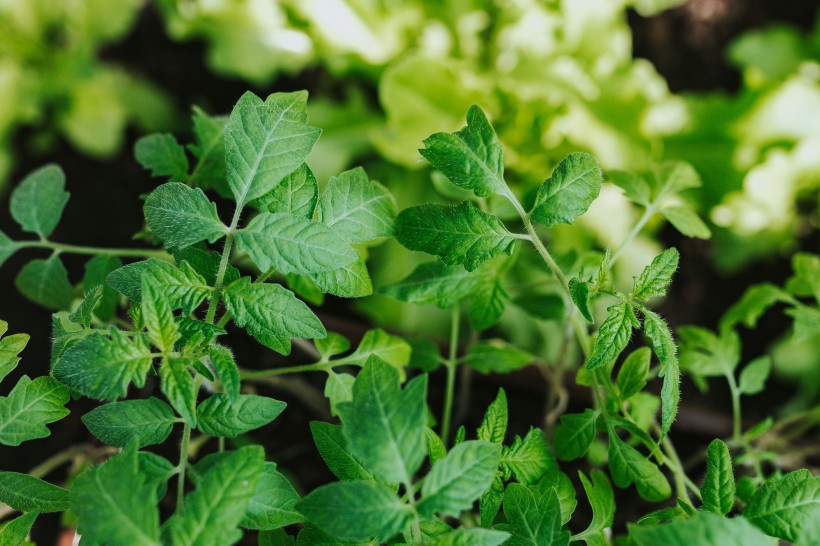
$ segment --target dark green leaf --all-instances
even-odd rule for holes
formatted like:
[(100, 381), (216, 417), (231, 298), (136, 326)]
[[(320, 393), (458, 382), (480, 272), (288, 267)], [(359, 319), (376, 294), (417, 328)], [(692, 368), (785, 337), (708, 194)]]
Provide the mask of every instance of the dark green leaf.
[(37, 234), (44, 238), (49, 236), (59, 222), (69, 197), (69, 193), (65, 191), (65, 175), (60, 167), (52, 164), (41, 168), (28, 175), (13, 191), (10, 202), (10, 211), (13, 218), (25, 231)]
[(189, 368), (193, 365), (192, 359), (184, 357), (172, 357), (164, 359), (159, 369), (160, 385), (162, 391), (178, 414), (192, 427), (197, 426), (196, 412), (197, 390)]
[(583, 473), (579, 471), (579, 477), (588, 499), (592, 512), (592, 519), (587, 529), (572, 538), (578, 540), (584, 540), (588, 546), (604, 545), (607, 543), (606, 530), (612, 526), (616, 507), (613, 489), (605, 474), (597, 470), (592, 470), (590, 474), (592, 480), (591, 484)]
[(309, 423), (316, 447), (328, 467), (335, 476), (341, 480), (347, 481), (358, 480), (374, 480), (373, 475), (363, 467), (361, 462), (350, 453), (346, 446), (346, 442), (340, 426), (318, 421)]
[(591, 204), (599, 196), (602, 180), (602, 173), (596, 159), (587, 153), (576, 152), (570, 154), (558, 164), (551, 176), (539, 189), (531, 215), (532, 219), (549, 227), (557, 223), (571, 224), (577, 217), (585, 213)]
[(216, 375), (222, 383), (225, 389), (225, 392), (231, 402), (235, 402), (239, 400), (240, 386), (240, 377), (238, 368), (229, 349), (223, 346), (214, 344), (210, 346), (208, 353), (209, 358)]
[(69, 507), (69, 491), (30, 475), (14, 472), (1, 471), (0, 476), (0, 501), (12, 508), (22, 512), (38, 512), (42, 513), (66, 511)]
[(470, 367), (482, 373), (509, 373), (527, 366), (534, 360), (534, 355), (498, 340), (493, 341), (481, 342), (472, 345), (464, 361)]
[(169, 182), (158, 187), (146, 198), (143, 209), (148, 228), (161, 240), (168, 249), (185, 248), (204, 240), (214, 243), (227, 233), (227, 228), (220, 220), (214, 203), (210, 201), (200, 188), (191, 188), (179, 182)]
[(109, 403), (96, 408), (83, 416), (82, 421), (93, 435), (101, 441), (109, 445), (122, 448), (130, 442), (134, 442), (139, 447), (162, 443), (168, 438), (177, 419), (172, 409), (167, 404), (156, 398), (152, 397), (144, 400), (131, 400)]
[(4, 546), (25, 546), (32, 543), (27, 542), (30, 531), (39, 513), (35, 512), (31, 512), (13, 519), (0, 526), (0, 543)]
[(511, 538), (503, 544), (511, 546), (568, 546), (570, 539), (570, 532), (562, 530), (560, 505), (555, 490), (550, 487), (543, 496), (536, 497), (530, 489), (523, 485), (512, 483), (507, 488), (504, 498), (504, 513), (509, 523), (497, 525), (495, 528), (511, 533)]
[(482, 284), (480, 288), (472, 294), (470, 300), (469, 317), (470, 323), (474, 330), (479, 331), (489, 328), (497, 323), (500, 319), (505, 309), (505, 305), (509, 298), (509, 295), (503, 287), (499, 279)]
[(666, 478), (656, 465), (645, 457), (634, 448), (627, 444), (615, 434), (610, 434), (609, 451), (609, 463), (612, 477), (615, 484), (624, 489), (634, 482), (640, 496), (646, 500), (656, 502), (666, 499), (671, 495), (671, 488)]
[(651, 356), (649, 348), (643, 347), (632, 352), (624, 361), (618, 373), (616, 382), (619, 390), (621, 400), (626, 400), (635, 394), (641, 391), (646, 384)]
[(582, 315), (588, 322), (593, 323), (594, 319), (589, 307), (589, 284), (576, 278), (571, 278), (568, 284), (570, 295), (572, 300)]
[(86, 328), (90, 326), (92, 319), (92, 315), (94, 310), (102, 298), (102, 287), (98, 285), (86, 293), (84, 298), (78, 307), (68, 315), (68, 319), (76, 324), (79, 324)]
[(658, 525), (643, 525), (630, 527), (630, 536), (637, 546), (656, 546), (661, 544), (667, 546), (771, 546), (772, 540), (753, 527), (746, 519), (739, 517), (728, 519), (715, 514), (699, 513), (694, 518), (676, 520), (669, 523)]
[(287, 478), (277, 470), (275, 463), (265, 462), (253, 496), (249, 502), (245, 516), (240, 525), (245, 528), (263, 530), (272, 530), (304, 521), (304, 517), (295, 510), (294, 506), (299, 500), (299, 496)]
[(471, 272), (458, 265), (447, 265), (438, 260), (421, 264), (408, 276), (398, 282), (380, 289), (379, 293), (404, 302), (419, 304), (433, 303), (442, 308), (447, 308), (476, 291), (486, 280), (483, 269)]
[(650, 263), (634, 281), (632, 292), (632, 297), (642, 300), (646, 300), (652, 297), (665, 295), (667, 287), (678, 266), (679, 254), (675, 248), (670, 248), (665, 250)]
[(743, 513), (744, 517), (769, 535), (793, 542), (799, 538), (802, 528), (807, 525), (809, 516), (813, 516), (820, 505), (820, 477), (813, 476), (810, 471), (803, 469), (780, 476), (769, 478), (758, 490), (749, 501)]
[(82, 283), (84, 291), (87, 295), (95, 286), (102, 285), (102, 290), (101, 299), (94, 309), (94, 314), (102, 320), (106, 321), (111, 319), (115, 313), (120, 295), (114, 289), (107, 285), (106, 278), (109, 274), (123, 265), (120, 259), (116, 257), (102, 255), (98, 255), (90, 259), (85, 265), (85, 270)]
[(735, 501), (735, 484), (731, 456), (725, 443), (717, 439), (711, 442), (707, 451), (707, 471), (701, 491), (703, 502), (704, 510), (726, 516), (732, 509)]
[(352, 244), (368, 242), (378, 238), (392, 235), (394, 220), (397, 212), (395, 200), (390, 192), (382, 185), (370, 179), (360, 166), (331, 178), (317, 206), (317, 217), (319, 221), (331, 228), (347, 242)]
[(0, 232), (0, 267), (17, 251), (19, 247), (18, 243), (16, 243), (1, 231)]
[(69, 411), (64, 406), (69, 400), (69, 390), (53, 378), (48, 376), (37, 377), (33, 380), (23, 375), (7, 397), (0, 397), (0, 444), (16, 446), (25, 441), (47, 437), (50, 433), (45, 425), (56, 421), (68, 415)]
[(510, 474), (514, 475), (517, 480), (526, 485), (536, 484), (547, 472), (557, 467), (549, 448), (546, 438), (540, 429), (532, 428), (523, 439), (517, 435), (509, 447), (504, 449), (501, 457), (500, 468), (508, 480)]
[(15, 280), (15, 284), (20, 292), (30, 300), (51, 309), (60, 310), (70, 308), (73, 297), (73, 288), (68, 278), (68, 274), (59, 256), (53, 256), (47, 259), (35, 259), (26, 264), (21, 270)]
[(560, 417), (560, 425), (556, 428), (554, 440), (555, 451), (558, 458), (566, 461), (573, 460), (584, 455), (595, 437), (596, 429), (596, 422), (600, 413), (588, 408), (581, 414), (565, 414)]
[(283, 178), (267, 193), (258, 198), (253, 205), (260, 210), (273, 213), (284, 212), (303, 218), (312, 218), (315, 210), (318, 198), (318, 185), (314, 174), (306, 164), (302, 164), (302, 166)]
[(204, 278), (185, 262), (180, 263), (178, 268), (169, 263), (155, 259), (150, 259), (124, 266), (110, 273), (107, 278), (107, 283), (113, 288), (133, 302), (140, 303), (141, 299), (142, 279), (148, 277), (155, 287), (167, 296), (173, 309), (181, 308), (184, 314), (191, 314), (196, 307), (207, 297), (211, 295), (211, 289), (206, 283)]
[(201, 432), (213, 436), (235, 437), (268, 424), (274, 420), (286, 407), (285, 403), (268, 397), (253, 395), (240, 395), (236, 402), (232, 403), (227, 394), (217, 393), (203, 401), (197, 408), (197, 427)]
[(174, 180), (184, 180), (187, 175), (189, 165), (185, 150), (173, 135), (164, 133), (158, 133), (145, 136), (139, 139), (134, 146), (134, 156), (143, 168), (151, 171), (151, 175), (155, 177), (170, 177)]
[(147, 330), (148, 337), (152, 344), (164, 353), (173, 352), (174, 344), (180, 339), (180, 334), (172, 312), (170, 303), (166, 295), (154, 285), (150, 278), (143, 279), (141, 308), (142, 312), (141, 316), (142, 322)]
[(618, 357), (630, 341), (632, 328), (639, 328), (640, 324), (628, 302), (623, 303), (609, 307), (609, 316), (601, 326), (593, 347), (592, 353), (586, 365), (586, 370), (593, 370), (607, 364)]
[(508, 413), (506, 393), (503, 388), (499, 390), (496, 398), (489, 406), (477, 431), (477, 435), (478, 439), (495, 443), (502, 444), (505, 438), (508, 420)]

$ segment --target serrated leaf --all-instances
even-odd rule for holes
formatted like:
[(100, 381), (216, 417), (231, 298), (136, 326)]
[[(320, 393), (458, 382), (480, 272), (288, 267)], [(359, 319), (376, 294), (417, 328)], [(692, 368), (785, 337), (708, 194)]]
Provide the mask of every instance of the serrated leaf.
[(586, 365), (586, 370), (593, 370), (607, 364), (618, 357), (630, 341), (632, 328), (639, 328), (640, 324), (628, 302), (623, 302), (608, 308), (609, 315), (600, 328), (593, 347), (592, 353)]
[(626, 400), (635, 394), (641, 391), (646, 384), (651, 356), (650, 348), (642, 347), (632, 352), (624, 361), (618, 373), (616, 383), (618, 387), (621, 400)]
[(290, 353), (290, 338), (320, 338), (326, 336), (326, 330), (314, 313), (290, 291), (277, 284), (253, 284), (245, 277), (227, 287), (224, 293), (226, 308), (232, 313), (234, 322), (238, 325), (247, 329), (250, 334), (261, 343), (283, 354)]
[(699, 513), (692, 518), (682, 519), (659, 525), (645, 525), (629, 526), (630, 536), (637, 546), (655, 546), (661, 544), (668, 546), (691, 546), (696, 544), (700, 546), (771, 546), (772, 540), (753, 527), (746, 519), (739, 517), (729, 519), (711, 513)]
[(346, 481), (332, 483), (317, 488), (296, 505), (296, 509), (303, 514), (310, 522), (337, 539), (355, 541), (363, 541), (376, 537), (382, 544), (406, 527), (413, 515), (412, 509), (398, 499), (394, 492), (384, 485), (370, 481)]
[(239, 207), (267, 193), (285, 177), (301, 166), (321, 134), (321, 130), (308, 125), (307, 108), (307, 91), (291, 93), (273, 93), (264, 102), (251, 92), (246, 92), (236, 104), (225, 127), (226, 168), (228, 184)]
[(152, 359), (150, 349), (141, 336), (129, 337), (113, 327), (109, 332), (110, 336), (99, 333), (81, 339), (69, 347), (62, 355), (52, 370), (54, 376), (74, 391), (89, 397), (101, 400), (113, 400), (126, 395), (128, 387), (132, 383), (139, 387), (144, 385), (146, 375), (151, 367)]
[(555, 490), (551, 488), (547, 490), (545, 494), (536, 498), (532, 490), (523, 485), (513, 483), (508, 485), (505, 493), (503, 508), (508, 523), (498, 525), (494, 528), (508, 532), (512, 535), (505, 545), (514, 546), (568, 546), (570, 539), (570, 532), (562, 530), (560, 506)]
[(285, 403), (268, 397), (255, 395), (240, 395), (236, 402), (232, 403), (229, 397), (225, 394), (218, 393), (213, 395), (199, 404), (196, 410), (197, 416), (197, 429), (206, 434), (213, 436), (235, 437), (268, 424), (274, 420), (286, 407)]
[(87, 295), (95, 286), (102, 286), (101, 299), (95, 307), (93, 313), (99, 318), (104, 321), (111, 319), (116, 312), (119, 296), (117, 292), (106, 283), (106, 276), (123, 265), (120, 259), (114, 256), (98, 255), (87, 261), (84, 267), (84, 274), (82, 284), (84, 290)]
[(418, 505), (419, 512), (425, 517), (431, 517), (435, 514), (440, 514), (458, 517), (462, 511), (470, 509), (475, 501), (489, 488), (498, 468), (501, 454), (501, 445), (479, 440), (471, 440), (460, 443), (447, 453), (445, 457), (433, 465), (432, 469), (427, 475), (422, 487), (422, 498)]
[(721, 329), (729, 329), (741, 323), (748, 328), (756, 327), (758, 319), (772, 306), (779, 302), (787, 301), (792, 298), (779, 287), (769, 283), (764, 283), (748, 288), (741, 298), (725, 312), (720, 322)]
[(424, 140), (424, 148), (419, 151), (424, 158), (457, 186), (473, 191), (478, 197), (485, 197), (493, 194), (504, 195), (508, 190), (504, 181), (504, 156), (503, 149), (494, 130), (483, 111), (474, 104), (467, 112), (467, 126), (454, 133), (436, 133)]
[(769, 478), (750, 499), (743, 513), (745, 518), (769, 535), (793, 542), (799, 538), (801, 530), (807, 523), (809, 516), (813, 515), (820, 505), (820, 477), (813, 476), (810, 471), (803, 469), (780, 476)]
[(225, 393), (232, 402), (238, 401), (241, 386), (239, 370), (229, 349), (223, 346), (214, 344), (209, 347), (208, 354), (210, 361), (218, 379), (221, 381), (225, 389)]
[(598, 470), (592, 470), (590, 474), (592, 482), (579, 470), (579, 477), (592, 510), (592, 519), (588, 528), (578, 534), (573, 536), (573, 540), (584, 540), (588, 546), (606, 545), (606, 530), (612, 526), (616, 507), (613, 489), (608, 479), (604, 473)]
[(59, 256), (53, 256), (47, 259), (36, 259), (29, 262), (21, 269), (15, 280), (15, 285), (24, 296), (34, 302), (50, 309), (59, 310), (69, 310), (73, 297), (73, 288), (68, 279), (68, 274)]
[(189, 164), (184, 149), (173, 135), (165, 133), (158, 133), (145, 136), (139, 139), (134, 146), (134, 155), (136, 160), (145, 169), (151, 171), (151, 175), (155, 177), (170, 177), (174, 180), (184, 180), (187, 176)]
[(665, 295), (667, 287), (678, 266), (679, 254), (675, 248), (670, 248), (665, 250), (650, 263), (634, 281), (632, 292), (632, 296), (637, 299), (646, 300), (652, 297)]
[(508, 420), (508, 413), (506, 393), (502, 387), (498, 393), (495, 399), (489, 406), (477, 431), (477, 436), (479, 440), (502, 444), (505, 438)]
[[(186, 247), (188, 248), (174, 250), (173, 255), (178, 265), (185, 261), (188, 266), (205, 279), (205, 283), (210, 286), (215, 285), (221, 261), (221, 253), (202, 249), (195, 247)], [(226, 267), (223, 279), (223, 286), (233, 282), (241, 277), (240, 272), (232, 265), (229, 262)]]
[(704, 510), (725, 516), (732, 510), (735, 500), (735, 483), (731, 456), (725, 443), (716, 438), (709, 445), (707, 451), (707, 470), (701, 492)]
[(350, 264), (358, 259), (358, 253), (330, 228), (319, 222), (295, 216), (289, 213), (272, 213), (262, 212), (235, 235), (238, 250), (247, 252), (258, 268), (264, 272), (272, 268), (282, 273), (311, 274), (332, 271)]
[(7, 330), (8, 324), (4, 321), (0, 320), (0, 382), (12, 371), (16, 368), (20, 360), (19, 353), (25, 348), (29, 341), (30, 337), (28, 334), (16, 334), (4, 336)]
[(394, 220), (397, 212), (395, 200), (390, 192), (382, 185), (370, 179), (360, 166), (330, 179), (326, 188), (318, 203), (317, 212), (318, 220), (340, 234), (345, 241), (352, 244), (368, 242), (378, 238), (392, 235)]
[(324, 359), (329, 359), (347, 351), (350, 349), (350, 341), (345, 337), (340, 334), (333, 332), (328, 332), (327, 336), (323, 339), (316, 340), (315, 344), (318, 351)]
[(427, 450), (431, 465), (435, 464), (440, 460), (445, 458), (447, 454), (447, 449), (439, 435), (431, 428), (429, 426), (426, 430)]
[(318, 201), (318, 182), (307, 164), (302, 164), (300, 167), (280, 180), (271, 190), (257, 199), (252, 205), (259, 210), (273, 213), (284, 212), (303, 218), (312, 218)]
[(179, 340), (182, 345), (187, 345), (188, 348), (206, 346), (219, 336), (227, 333), (225, 329), (217, 325), (202, 321), (185, 317), (175, 317), (175, 322), (180, 336)]
[(322, 292), (345, 298), (356, 298), (368, 296), (373, 293), (372, 283), (364, 260), (360, 258), (345, 266), (329, 271), (314, 273), (307, 275), (319, 288)]
[(190, 314), (207, 297), (211, 295), (211, 289), (206, 283), (204, 278), (185, 262), (181, 262), (179, 268), (166, 262), (155, 259), (151, 259), (130, 264), (114, 271), (107, 276), (107, 284), (135, 303), (141, 303), (142, 278), (148, 277), (156, 288), (166, 295), (173, 309), (182, 309), (185, 315)]
[(34, 512), (45, 513), (66, 511), (69, 507), (69, 491), (30, 475), (16, 472), (1, 471), (0, 476), (0, 501), (6, 504), (13, 509), (23, 512)]
[(594, 157), (586, 153), (576, 152), (570, 154), (558, 164), (551, 176), (539, 189), (531, 215), (532, 219), (549, 227), (559, 223), (571, 224), (577, 217), (585, 213), (591, 204), (599, 196), (602, 179), (602, 173), (597, 161)]
[(366, 332), (355, 351), (343, 359), (346, 364), (364, 366), (370, 358), (374, 356), (398, 369), (406, 367), (410, 360), (412, 349), (409, 343), (401, 337), (392, 335), (379, 328)]
[(751, 395), (757, 394), (763, 391), (772, 368), (772, 364), (771, 359), (767, 356), (763, 356), (758, 358), (747, 364), (741, 372), (739, 380), (739, 390), (742, 394)]
[(428, 204), (411, 207), (402, 211), (396, 219), (397, 240), (409, 249), (420, 251), (439, 256), (444, 263), (451, 265), (461, 264), (470, 272), (486, 261), (502, 253), (511, 255), (516, 240), (497, 216), (483, 212), (470, 202), (465, 201), (455, 206), (436, 204)]
[(664, 434), (668, 432), (677, 414), (680, 397), (680, 369), (677, 357), (677, 347), (666, 323), (659, 315), (644, 309), (644, 331), (652, 343), (653, 348), (661, 363), (661, 368), (659, 374), (664, 380), (661, 392), (662, 408), (662, 430)]
[(157, 493), (157, 499), (162, 499), (167, 491), (168, 480), (173, 476), (177, 474), (177, 468), (166, 459), (153, 453), (141, 451), (137, 453), (139, 470), (140, 474), (147, 477), (148, 482), (156, 487)]
[(174, 546), (219, 546), (236, 543), (243, 535), (238, 526), (245, 515), (250, 501), (253, 497), (262, 473), (264, 460), (264, 449), (260, 446), (247, 446), (225, 456), (212, 465), (198, 481), (196, 489), (185, 497), (185, 505), (162, 525), (163, 544)]
[(500, 468), (508, 480), (510, 474), (514, 475), (517, 480), (526, 485), (536, 484), (547, 472), (557, 467), (549, 448), (546, 438), (540, 429), (532, 428), (523, 439), (517, 435), (512, 444), (503, 450), (500, 463)]
[(65, 175), (59, 166), (51, 164), (37, 170), (28, 175), (13, 191), (10, 201), (10, 209), (11, 215), (24, 231), (37, 234), (44, 238), (49, 236), (59, 222), (70, 195), (65, 189)]
[(47, 437), (51, 434), (45, 425), (60, 420), (70, 412), (64, 406), (69, 400), (69, 390), (53, 378), (48, 376), (38, 377), (32, 380), (24, 374), (7, 397), (0, 397), (0, 444), (16, 446), (25, 441)]
[(669, 161), (653, 166), (649, 174), (655, 195), (654, 200), (656, 202), (664, 198), (681, 192), (687, 189), (695, 188), (701, 186), (701, 181), (699, 175), (691, 165), (687, 163), (678, 161)]
[(634, 448), (627, 444), (615, 434), (610, 434), (609, 445), (609, 464), (613, 481), (618, 487), (625, 488), (634, 483), (639, 494), (644, 500), (656, 502), (666, 499), (671, 495), (671, 488), (666, 478), (656, 465), (645, 457)]
[(589, 284), (576, 278), (571, 278), (568, 284), (570, 296), (573, 302), (581, 314), (589, 323), (593, 323), (594, 319), (589, 307)]
[(465, 364), (482, 373), (509, 373), (527, 366), (534, 360), (534, 355), (498, 340), (493, 341), (481, 342), (472, 345), (464, 360)]
[(182, 357), (165, 358), (159, 368), (160, 388), (178, 414), (192, 427), (197, 426), (196, 412), (197, 390), (192, 376), (188, 368), (194, 365), (190, 358)]
[(489, 529), (460, 527), (448, 533), (436, 537), (425, 543), (429, 546), (497, 546), (503, 543), (510, 537), (510, 533)]
[(89, 468), (77, 477), (71, 487), (71, 509), (78, 519), (77, 529), (85, 541), (96, 544), (139, 546), (160, 545), (158, 500), (156, 485), (140, 472), (136, 448), (132, 446), (102, 464)]
[(325, 422), (313, 421), (310, 426), (315, 445), (325, 463), (334, 475), (341, 480), (347, 481), (358, 480), (375, 480), (373, 476), (362, 464), (358, 459), (353, 456), (347, 448), (345, 439), (340, 426)]
[(338, 416), (338, 404), (352, 400), (352, 387), (356, 377), (346, 373), (339, 373), (329, 370), (324, 390), (324, 395), (328, 400), (330, 404), (331, 415)]
[(300, 498), (288, 479), (277, 470), (275, 463), (265, 462), (253, 496), (250, 500), (244, 517), (240, 524), (243, 528), (262, 530), (274, 530), (289, 525), (304, 521), (304, 517), (293, 508)]
[(373, 355), (368, 361), (353, 384), (353, 401), (338, 405), (338, 409), (343, 425), (343, 430), (349, 451), (371, 472), (386, 483), (410, 483), (412, 476), (422, 463), (425, 453), (425, 399), (427, 380), (426, 376), (420, 376), (410, 381), (404, 390), (400, 389), (399, 370)]
[(555, 432), (554, 441), (556, 455), (560, 460), (569, 461), (582, 456), (586, 453), (595, 437), (596, 429), (596, 422), (601, 412), (588, 408), (582, 414), (565, 414), (560, 417), (560, 423)]
[(556, 467), (545, 474), (535, 485), (531, 487), (531, 490), (536, 497), (546, 495), (548, 489), (554, 490), (559, 501), (562, 524), (568, 524), (577, 505), (577, 501), (575, 489), (573, 483), (567, 475), (560, 471)]
[(820, 280), (817, 279), (820, 274), (820, 256), (808, 253), (798, 252), (793, 256), (792, 261), (793, 276), (787, 280), (785, 288), (791, 294), (798, 296), (813, 297), (820, 303)]
[(731, 329), (721, 330), (719, 336), (709, 330), (694, 326), (684, 326), (677, 329), (681, 345), (681, 364), (688, 372), (706, 376), (720, 376), (733, 373), (740, 360), (740, 340), (736, 332)]
[(615, 170), (607, 170), (606, 175), (608, 180), (623, 189), (626, 197), (635, 203), (645, 207), (651, 205), (652, 195), (652, 189), (647, 183), (644, 177), (632, 172)]
[(178, 182), (169, 182), (158, 187), (146, 198), (143, 209), (148, 229), (164, 242), (164, 246), (169, 249), (182, 249), (204, 240), (214, 243), (229, 231), (219, 218), (215, 204), (209, 200), (201, 189), (193, 188)]
[(141, 317), (151, 343), (163, 353), (168, 353), (174, 350), (174, 345), (181, 337), (167, 296), (156, 287), (149, 278), (144, 278), (141, 293)]
[(172, 409), (161, 400), (152, 397), (144, 400), (131, 400), (109, 403), (98, 407), (82, 416), (82, 420), (91, 433), (102, 442), (115, 447), (124, 447), (130, 442), (135, 443), (138, 448), (150, 445), (163, 443), (169, 436), (177, 419)]
[(38, 515), (38, 512), (31, 512), (13, 519), (0, 526), (0, 545), (5, 546), (26, 546), (32, 543), (26, 542), (32, 527)]
[(496, 324), (500, 319), (504, 311), (506, 303), (509, 299), (509, 295), (502, 285), (499, 278), (482, 285), (471, 295), (469, 311), (468, 315), (470, 323), (474, 330), (479, 331), (489, 328)]
[(398, 282), (381, 288), (378, 292), (384, 295), (405, 302), (419, 304), (435, 304), (442, 308), (447, 308), (476, 291), (486, 280), (483, 269), (471, 272), (458, 265), (447, 265), (438, 260), (423, 263), (416, 267), (412, 273)]
[(102, 298), (102, 287), (99, 285), (86, 292), (85, 296), (78, 307), (68, 315), (68, 319), (76, 324), (79, 324), (87, 328), (91, 325), (93, 311)]
[(11, 239), (4, 233), (0, 230), (0, 268), (19, 248), (19, 244), (15, 242)]
[(194, 106), (192, 119), (196, 144), (189, 144), (188, 148), (197, 159), (197, 164), (190, 174), (189, 180), (192, 184), (202, 187), (215, 189), (221, 196), (227, 198), (232, 195), (226, 180), (225, 151), (225, 142), (224, 133), (227, 117), (219, 116), (211, 116), (198, 107)]
[(688, 237), (703, 239), (709, 239), (712, 235), (711, 231), (708, 227), (692, 208), (685, 206), (672, 205), (662, 208), (660, 212), (679, 232)]
[(500, 472), (497, 472), (490, 486), (482, 496), (479, 502), (479, 508), (480, 522), (482, 527), (490, 527), (495, 519), (502, 505), (505, 491), (504, 483)]

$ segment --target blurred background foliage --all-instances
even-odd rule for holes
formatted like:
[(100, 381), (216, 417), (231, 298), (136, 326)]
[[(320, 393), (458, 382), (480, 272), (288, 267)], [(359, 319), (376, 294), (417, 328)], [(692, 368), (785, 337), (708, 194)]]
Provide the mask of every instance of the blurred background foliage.
[[(204, 98), (217, 79), (230, 79), (263, 92), (296, 86), (311, 88), (310, 121), (325, 132), (308, 162), (321, 182), (355, 164), (363, 164), (370, 175), (388, 185), (404, 207), (418, 202), (439, 188), (441, 199), (455, 198), (419, 158), (421, 140), (432, 133), (459, 129), (470, 104), (480, 104), (490, 115), (506, 150), (508, 176), (523, 196), (532, 191), (567, 153), (577, 150), (591, 151), (607, 170), (642, 171), (664, 161), (686, 161), (696, 168), (704, 184), (673, 198), (692, 207), (709, 223), (713, 236), (707, 251), (714, 268), (733, 274), (765, 257), (787, 257), (816, 240), (820, 181), (820, 23), (800, 29), (780, 24), (747, 32), (732, 42), (725, 55), (743, 76), (734, 90), (703, 89), (678, 82), (674, 93), (650, 61), (634, 56), (632, 23), (637, 18), (651, 18), (671, 8), (686, 9), (692, 20), (706, 23), (727, 14), (734, 4), (726, 0), (361, 0), (0, 0), (0, 181), (8, 181), (14, 161), (13, 142), (47, 161), (49, 148), (62, 138), (79, 152), (102, 158), (113, 156), (133, 134), (161, 131), (190, 135), (184, 99), (140, 74), (140, 68), (121, 64), (108, 53), (130, 35), (146, 10), (159, 17), (165, 33), (174, 41), (204, 43), (204, 62), (215, 77), (197, 82)], [(643, 212), (610, 183), (582, 221), (585, 230), (552, 230), (553, 243), (569, 268), (580, 268), (594, 252), (621, 241)], [(442, 324), (435, 309), (404, 305), (376, 296), (359, 301), (356, 308), (377, 322), (398, 329), (437, 335)], [(528, 348), (552, 351), (550, 323), (533, 321), (524, 306), (510, 306), (498, 330)], [(666, 219), (655, 215), (619, 263), (618, 275), (626, 280), (659, 251)], [(381, 257), (372, 273), (376, 287), (397, 280), (418, 264), (418, 257), (394, 244), (371, 249)], [(777, 349), (791, 367), (819, 369), (815, 339)], [(522, 283), (536, 282), (543, 273), (519, 263)], [(503, 217), (502, 203), (483, 203)]]

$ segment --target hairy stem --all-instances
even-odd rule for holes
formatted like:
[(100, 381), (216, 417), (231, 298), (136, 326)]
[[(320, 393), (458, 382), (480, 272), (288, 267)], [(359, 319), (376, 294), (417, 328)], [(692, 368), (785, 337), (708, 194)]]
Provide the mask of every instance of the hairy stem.
[(610, 267), (612, 267), (626, 248), (637, 236), (651, 217), (655, 214), (656, 210), (654, 203), (646, 208), (643, 214), (638, 221), (633, 227), (632, 229), (614, 252), (610, 260)]
[(74, 245), (54, 242), (46, 240), (41, 241), (20, 241), (15, 244), (20, 248), (40, 248), (49, 249), (57, 252), (70, 254), (100, 255), (133, 258), (155, 258), (167, 261), (174, 260), (165, 250), (155, 249), (127, 248), (108, 248)]
[(180, 449), (180, 455), (179, 462), (176, 469), (178, 473), (177, 502), (177, 511), (183, 506), (184, 501), (185, 478), (187, 467), (189, 446), (191, 435), (191, 426), (186, 422), (183, 429), (183, 434)]
[(460, 308), (456, 304), (451, 311), (451, 331), (448, 358), (445, 364), (447, 375), (445, 397), (440, 434), (442, 440), (446, 446), (449, 435), (451, 424), (457, 362), (457, 357), (460, 321)]
[(240, 376), (242, 380), (251, 380), (303, 372), (313, 372), (326, 371), (339, 363), (343, 363), (344, 358), (330, 362), (324, 362), (269, 369), (261, 370), (240, 370)]

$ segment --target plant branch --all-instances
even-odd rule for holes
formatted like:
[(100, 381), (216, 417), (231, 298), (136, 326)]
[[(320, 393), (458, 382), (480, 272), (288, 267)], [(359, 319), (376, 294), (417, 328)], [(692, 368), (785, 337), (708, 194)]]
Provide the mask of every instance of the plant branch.
[(442, 424), (440, 432), (442, 441), (447, 444), (451, 425), (453, 400), (454, 396), (456, 370), (458, 362), (458, 349), (460, 318), (460, 307), (456, 304), (451, 311), (451, 329), (448, 358), (445, 364), (447, 375), (445, 397), (442, 419)]

